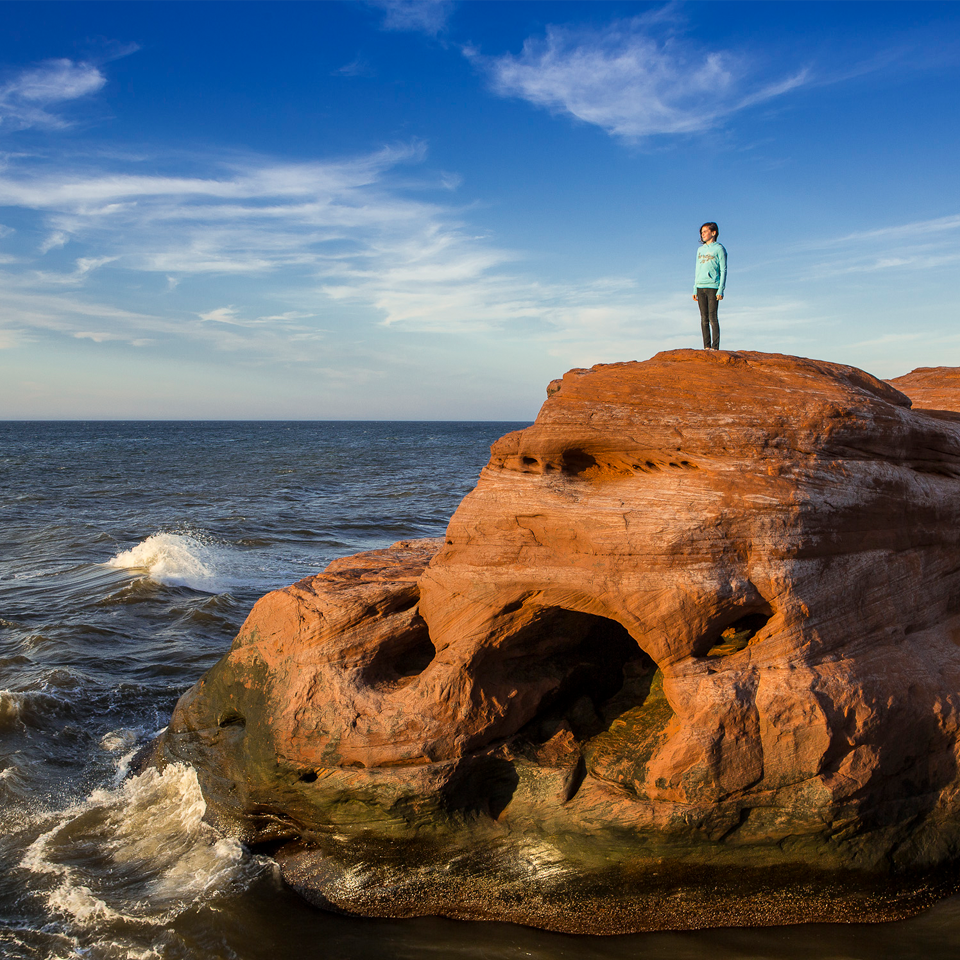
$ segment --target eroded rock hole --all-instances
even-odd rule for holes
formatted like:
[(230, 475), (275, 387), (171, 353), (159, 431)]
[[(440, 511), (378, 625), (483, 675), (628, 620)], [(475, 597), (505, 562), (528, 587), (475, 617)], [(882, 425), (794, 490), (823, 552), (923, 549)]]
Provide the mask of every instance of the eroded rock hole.
[(245, 719), (242, 714), (235, 710), (227, 710), (218, 718), (218, 727), (223, 728), (234, 726), (245, 726)]
[(561, 464), (563, 472), (571, 476), (580, 476), (589, 470), (598, 466), (597, 460), (590, 454), (578, 448), (574, 448), (564, 452), (562, 456), (562, 460)]
[(557, 639), (566, 642), (565, 646), (551, 656), (549, 663), (557, 678), (557, 686), (541, 703), (536, 715), (522, 733), (533, 743), (545, 743), (563, 729), (569, 729), (579, 742), (588, 739), (606, 728), (627, 706), (619, 701), (626, 699), (631, 706), (644, 700), (657, 666), (620, 623), (606, 618), (559, 609), (555, 614), (554, 628), (562, 633)]
[[(402, 613), (412, 609), (418, 605), (419, 601), (419, 592), (416, 590), (412, 590), (408, 594), (399, 596), (394, 603), (390, 605), (388, 612), (392, 614)], [(371, 611), (371, 616), (377, 616), (376, 611)]]
[(393, 669), (399, 678), (409, 678), (421, 674), (434, 658), (436, 651), (428, 636), (424, 635), (415, 643), (398, 655), (393, 662)]
[(727, 656), (745, 649), (753, 638), (764, 628), (772, 615), (768, 613), (754, 612), (741, 617), (722, 630), (719, 637), (705, 654), (709, 657), (720, 657)]
[(380, 644), (372, 659), (365, 667), (363, 673), (365, 681), (375, 688), (388, 690), (402, 686), (412, 681), (424, 671), (434, 659), (437, 651), (430, 639), (427, 626), (418, 613), (414, 613), (407, 628), (392, 634)]

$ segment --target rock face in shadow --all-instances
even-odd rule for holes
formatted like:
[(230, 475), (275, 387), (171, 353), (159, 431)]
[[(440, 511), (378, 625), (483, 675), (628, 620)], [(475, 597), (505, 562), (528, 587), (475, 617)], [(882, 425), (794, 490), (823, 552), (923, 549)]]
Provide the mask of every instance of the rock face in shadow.
[(960, 367), (920, 367), (905, 375), (887, 382), (910, 397), (915, 408), (960, 412)]
[(275, 856), (288, 883), (319, 906), (368, 916), (438, 915), (509, 920), (564, 931), (602, 933), (718, 925), (878, 919), (906, 916), (956, 888), (960, 858), (960, 422), (918, 410), (897, 389), (855, 368), (779, 355), (675, 350), (645, 361), (574, 370), (552, 385), (535, 425), (499, 439), (475, 489), (455, 512), (444, 540), (408, 542), (337, 561), (322, 574), (264, 597), (252, 610), (228, 654), (180, 700), (154, 762), (186, 761), (196, 766), (212, 821)]

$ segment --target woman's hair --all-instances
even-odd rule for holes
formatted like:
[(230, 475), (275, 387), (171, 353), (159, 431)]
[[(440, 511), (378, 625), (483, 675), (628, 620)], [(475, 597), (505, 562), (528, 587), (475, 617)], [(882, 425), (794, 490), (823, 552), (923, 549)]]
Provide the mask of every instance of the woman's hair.
[[(716, 222), (708, 222), (701, 225), (700, 232), (705, 227), (710, 228), (715, 235), (715, 239), (719, 239), (719, 228)], [(703, 242), (701, 236), (701, 243)]]

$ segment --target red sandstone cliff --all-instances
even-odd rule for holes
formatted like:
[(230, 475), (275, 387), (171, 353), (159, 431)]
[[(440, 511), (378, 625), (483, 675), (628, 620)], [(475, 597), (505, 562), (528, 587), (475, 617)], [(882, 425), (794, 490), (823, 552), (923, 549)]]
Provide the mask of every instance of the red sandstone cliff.
[(960, 422), (914, 409), (898, 390), (852, 367), (776, 355), (675, 350), (646, 361), (575, 370), (553, 384), (535, 425), (498, 440), (475, 489), (456, 510), (443, 541), (418, 541), (337, 561), (325, 572), (259, 601), (226, 657), (180, 700), (157, 757), (194, 763), (214, 821), (274, 850), (289, 883), (320, 905), (371, 915), (435, 914), (510, 919), (559, 929), (603, 932), (713, 924), (880, 918), (907, 913), (954, 886), (960, 849), (958, 746), (960, 698)]

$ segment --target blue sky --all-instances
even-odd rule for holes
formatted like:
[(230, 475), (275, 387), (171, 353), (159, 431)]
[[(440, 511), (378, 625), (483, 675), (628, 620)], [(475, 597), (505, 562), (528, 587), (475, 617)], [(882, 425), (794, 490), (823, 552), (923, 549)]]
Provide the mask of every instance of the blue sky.
[(960, 150), (960, 3), (819, 3), (429, 2), (222, 2), (211, 3), (3, 3), (0, 37), (0, 418), (533, 419), (548, 381), (572, 367), (648, 357), (663, 349), (700, 346), (699, 319), (691, 294), (698, 226), (716, 219), (730, 259), (727, 295), (721, 306), (722, 347), (798, 354), (851, 363), (888, 378), (922, 365), (959, 365), (960, 201), (955, 170)]

